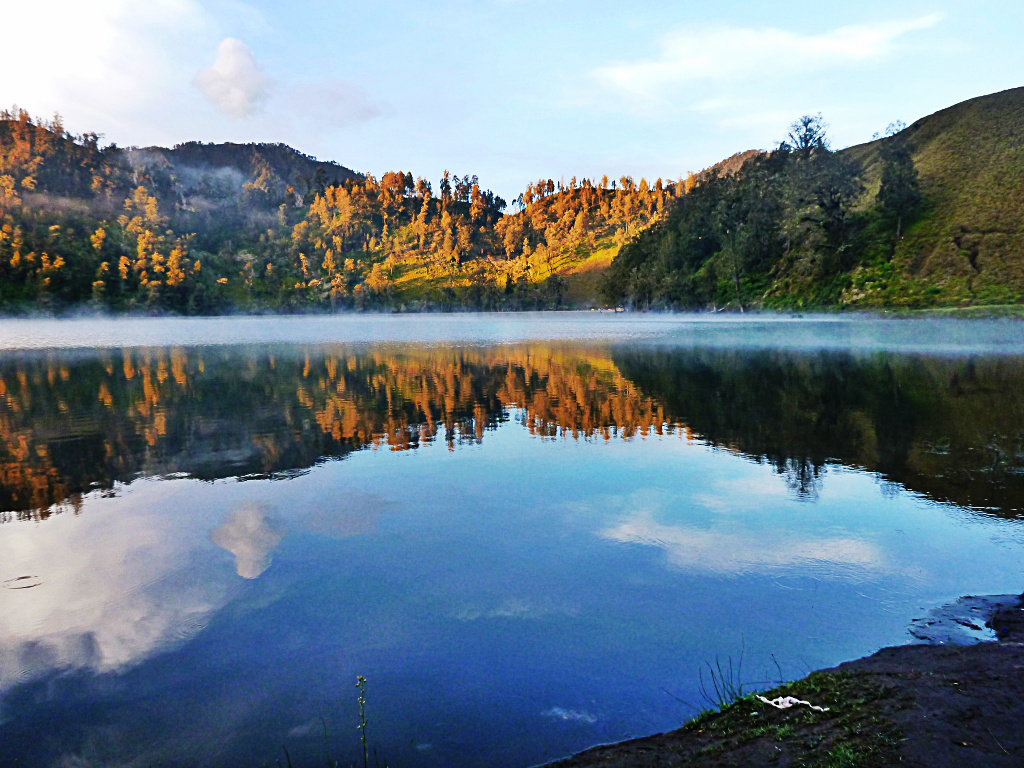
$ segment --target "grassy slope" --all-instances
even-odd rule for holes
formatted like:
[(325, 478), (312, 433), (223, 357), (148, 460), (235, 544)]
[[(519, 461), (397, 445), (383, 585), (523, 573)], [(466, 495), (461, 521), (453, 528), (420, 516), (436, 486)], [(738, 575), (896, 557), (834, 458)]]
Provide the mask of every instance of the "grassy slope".
[[(620, 248), (611, 236), (601, 236), (592, 252), (584, 247), (576, 254), (561, 253), (552, 261), (550, 270), (539, 264), (531, 275), (531, 282), (539, 283), (554, 274), (564, 278), (566, 285), (564, 297), (565, 305), (574, 308), (587, 308), (601, 305), (599, 298), (599, 283), (604, 270), (610, 265)], [(436, 297), (446, 288), (459, 289), (464, 288), (472, 281), (467, 274), (439, 274), (431, 269), (429, 261), (415, 253), (397, 259), (391, 275), (394, 283), (393, 297), (397, 305), (413, 305)]]
[(601, 245), (586, 259), (571, 265), (560, 273), (565, 279), (567, 283), (566, 299), (572, 306), (601, 306), (598, 299), (600, 280), (603, 272), (611, 263), (620, 247), (609, 242)]
[[(891, 263), (884, 260), (861, 267), (854, 275), (855, 288), (844, 297), (850, 304), (875, 305), (982, 304), (1015, 302), (1024, 294), (1024, 87), (966, 101), (922, 119), (906, 130), (920, 178), (924, 204), (892, 255)], [(880, 140), (844, 150), (863, 163), (868, 196), (877, 192), (880, 169), (878, 154)]]

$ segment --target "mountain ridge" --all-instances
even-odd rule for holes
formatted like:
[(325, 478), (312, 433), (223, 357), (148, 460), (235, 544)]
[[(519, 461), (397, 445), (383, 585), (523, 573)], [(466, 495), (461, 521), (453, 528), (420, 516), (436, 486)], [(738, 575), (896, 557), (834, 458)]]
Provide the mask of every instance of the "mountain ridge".
[[(893, 263), (907, 274), (909, 283), (922, 280), (941, 290), (937, 304), (996, 300), (1017, 301), (1024, 292), (1024, 86), (973, 98), (926, 116), (905, 128), (906, 140), (911, 148), (925, 199), (925, 213), (915, 227), (911, 227), (893, 255)], [(869, 189), (876, 185), (879, 171), (878, 150), (884, 138), (843, 150), (861, 161)], [(876, 302), (855, 300), (851, 304)]]
[(97, 135), (70, 136), (58, 120), (34, 122), (22, 111), (0, 113), (0, 308), (56, 310), (85, 303), (118, 311), (216, 312), (230, 310), (365, 309), (524, 309), (621, 305), (670, 309), (865, 308), (983, 305), (1024, 302), (1024, 87), (967, 100), (919, 120), (894, 135), (832, 152), (813, 117), (802, 124), (812, 132), (772, 151), (746, 150), (684, 179), (538, 179), (509, 206), (472, 176), (446, 173), (436, 186), (407, 172), (362, 175), (336, 162), (319, 160), (283, 144), (186, 142), (170, 147), (99, 148)]

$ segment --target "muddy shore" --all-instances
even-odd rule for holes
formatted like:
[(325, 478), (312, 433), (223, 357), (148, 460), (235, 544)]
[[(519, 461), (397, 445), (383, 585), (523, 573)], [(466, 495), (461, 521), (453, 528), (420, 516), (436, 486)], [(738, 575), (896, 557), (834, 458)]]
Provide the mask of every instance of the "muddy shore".
[(871, 656), (813, 673), (806, 678), (763, 693), (767, 699), (791, 696), (828, 709), (821, 712), (800, 704), (779, 710), (750, 694), (720, 712), (704, 714), (675, 731), (599, 747), (550, 764), (544, 768), (648, 768), (685, 765), (712, 768), (728, 766), (796, 766), (842, 768), (894, 765), (939, 768), (959, 766), (1024, 767), (1024, 600), (1023, 596), (998, 606), (986, 622), (998, 640), (970, 645), (926, 644), (884, 648)]

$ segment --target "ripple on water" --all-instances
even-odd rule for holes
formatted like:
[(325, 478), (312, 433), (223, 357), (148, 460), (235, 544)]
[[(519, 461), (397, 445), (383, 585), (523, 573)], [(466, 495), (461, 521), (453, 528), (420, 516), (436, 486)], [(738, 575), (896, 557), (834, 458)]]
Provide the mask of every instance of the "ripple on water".
[(3, 587), (13, 590), (19, 590), (28, 589), (40, 586), (43, 582), (41, 578), (30, 575), (26, 575), (8, 579), (1, 582)]

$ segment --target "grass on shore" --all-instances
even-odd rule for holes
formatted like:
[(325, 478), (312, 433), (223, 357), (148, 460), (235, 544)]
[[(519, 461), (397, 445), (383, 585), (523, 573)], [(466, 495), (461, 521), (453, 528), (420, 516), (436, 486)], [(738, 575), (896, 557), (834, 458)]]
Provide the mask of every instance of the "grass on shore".
[(923, 309), (901, 311), (897, 310), (885, 310), (883, 314), (890, 315), (921, 317), (935, 317), (965, 319), (989, 319), (1024, 318), (1024, 304), (995, 304), (991, 305), (977, 305), (950, 307), (938, 307)]
[(905, 704), (892, 691), (864, 675), (816, 672), (801, 680), (776, 687), (761, 694), (769, 699), (790, 696), (827, 708), (823, 713), (798, 704), (790, 709), (778, 710), (758, 700), (755, 694), (742, 695), (719, 711), (706, 711), (682, 727), (685, 732), (702, 735), (711, 742), (689, 757), (710, 759), (760, 740), (768, 745), (784, 743), (792, 763), (810, 768), (864, 768), (898, 762), (899, 728), (884, 717), (885, 711), (902, 708)]

